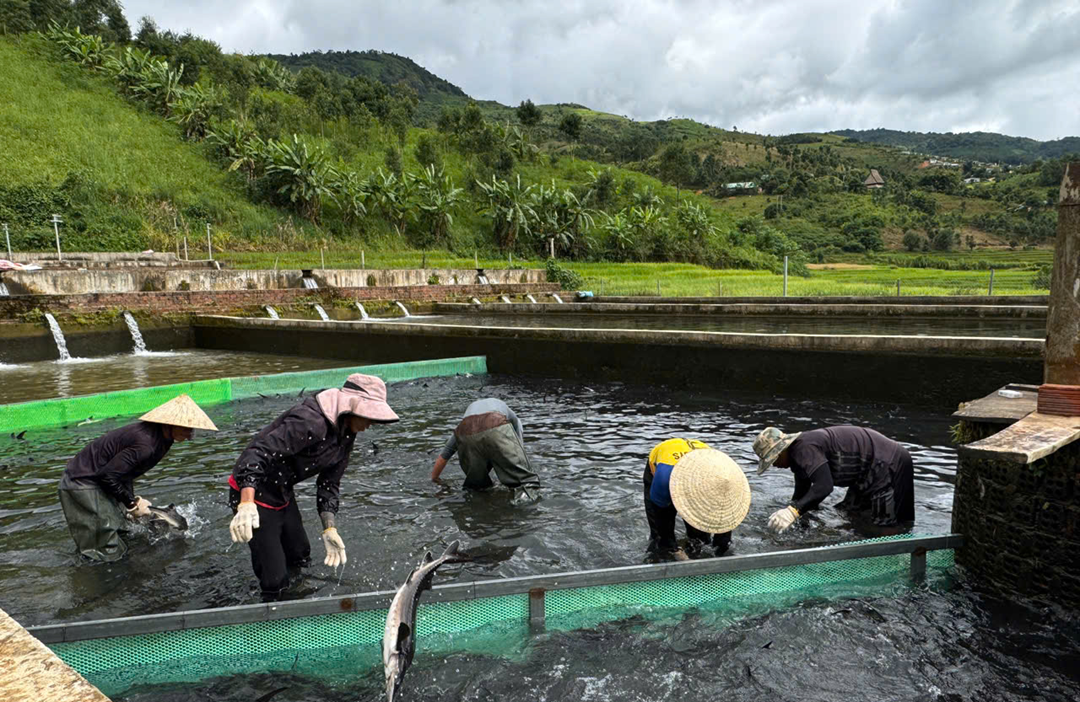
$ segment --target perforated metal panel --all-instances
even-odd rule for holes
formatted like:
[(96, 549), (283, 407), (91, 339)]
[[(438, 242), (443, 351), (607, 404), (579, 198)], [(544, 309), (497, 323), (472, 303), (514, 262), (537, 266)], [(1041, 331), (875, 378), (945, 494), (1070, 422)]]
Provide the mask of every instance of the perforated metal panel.
[[(107, 694), (117, 694), (135, 685), (196, 681), (229, 674), (287, 670), (325, 677), (354, 676), (378, 665), (386, 610), (361, 611), (54, 644), (53, 651)], [(545, 601), (547, 627), (566, 630), (586, 627), (632, 615), (650, 618), (668, 617), (691, 608), (719, 610), (736, 615), (787, 606), (809, 597), (840, 598), (888, 593), (907, 586), (911, 556), (902, 554), (773, 568), (547, 591)], [(455, 601), (422, 603), (418, 609), (417, 632), (425, 656), (463, 650), (480, 651), (490, 655), (509, 655), (520, 648), (529, 621), (529, 595), (525, 593)], [(954, 552), (943, 550), (927, 553), (927, 573), (933, 578), (951, 573)]]

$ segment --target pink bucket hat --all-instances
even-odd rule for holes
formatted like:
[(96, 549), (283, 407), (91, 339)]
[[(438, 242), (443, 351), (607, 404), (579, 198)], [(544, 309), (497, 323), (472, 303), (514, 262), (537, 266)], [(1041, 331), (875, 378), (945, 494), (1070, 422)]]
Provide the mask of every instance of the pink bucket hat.
[(386, 402), (387, 393), (384, 381), (375, 376), (360, 374), (351, 374), (347, 379), (342, 388), (325, 390), (317, 395), (317, 400), (323, 413), (331, 423), (337, 426), (337, 420), (344, 414), (354, 414), (378, 423), (390, 423), (398, 421), (399, 417)]

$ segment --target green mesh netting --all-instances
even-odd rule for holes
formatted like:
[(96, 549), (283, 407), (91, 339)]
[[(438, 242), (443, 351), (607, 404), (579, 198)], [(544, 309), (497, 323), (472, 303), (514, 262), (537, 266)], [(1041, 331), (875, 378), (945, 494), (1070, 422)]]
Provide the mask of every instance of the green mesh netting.
[(485, 356), (475, 356), (276, 374), (271, 375), (216, 379), (110, 392), (93, 395), (0, 405), (0, 431), (20, 431), (31, 428), (72, 424), (90, 418), (101, 419), (142, 414), (185, 392), (201, 405), (205, 406), (254, 397), (259, 393), (294, 393), (304, 388), (310, 389), (339, 386), (349, 374), (359, 372), (378, 376), (388, 383), (414, 379), (467, 373), (482, 374), (487, 372)]
[[(230, 674), (278, 671), (290, 671), (326, 678), (357, 675), (379, 666), (385, 609), (52, 644), (52, 650), (108, 695), (122, 692), (135, 685), (198, 681)], [(660, 618), (677, 616), (689, 609), (711, 610), (725, 616), (740, 616), (788, 606), (808, 598), (837, 598), (889, 594), (908, 586), (909, 555), (903, 554), (768, 569), (549, 591), (544, 599), (547, 628), (566, 630), (588, 627), (629, 616)], [(420, 656), (466, 651), (509, 656), (520, 651), (528, 631), (528, 597), (527, 593), (461, 601), (420, 604), (417, 617)], [(945, 550), (927, 554), (927, 575), (930, 580), (947, 578), (953, 567), (953, 551)]]
[(466, 373), (483, 374), (487, 372), (485, 356), (455, 358), (384, 364), (257, 376), (231, 378), (233, 399), (247, 399), (261, 394), (296, 392), (305, 387), (309, 389), (339, 387), (350, 373), (362, 373), (378, 376), (388, 383), (427, 377), (447, 376)]

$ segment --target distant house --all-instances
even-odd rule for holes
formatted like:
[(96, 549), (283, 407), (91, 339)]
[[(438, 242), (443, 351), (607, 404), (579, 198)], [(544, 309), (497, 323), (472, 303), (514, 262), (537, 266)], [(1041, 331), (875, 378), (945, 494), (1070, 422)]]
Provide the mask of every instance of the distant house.
[(917, 168), (920, 169), (924, 169), (929, 168), (931, 164), (929, 160), (924, 160), (919, 164)]
[(885, 181), (884, 180), (876, 169), (871, 169), (870, 174), (864, 181), (864, 186), (867, 188), (880, 188), (885, 186)]
[(963, 179), (963, 184), (973, 184), (981, 182), (981, 178), (975, 177), (971, 177)]
[(754, 191), (757, 187), (756, 182), (749, 181), (747, 182), (734, 182), (725, 184), (725, 188), (729, 191)]

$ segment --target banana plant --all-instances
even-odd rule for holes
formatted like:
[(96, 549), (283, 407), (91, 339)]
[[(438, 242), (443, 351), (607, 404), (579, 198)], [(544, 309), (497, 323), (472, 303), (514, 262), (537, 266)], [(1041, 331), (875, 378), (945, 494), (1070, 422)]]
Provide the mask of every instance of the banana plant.
[(178, 68), (172, 69), (164, 59), (154, 58), (144, 67), (132, 88), (133, 93), (147, 101), (153, 107), (167, 117), (170, 113), (170, 105), (177, 99), (180, 89), (180, 83), (184, 70), (184, 65), (180, 64)]
[(360, 178), (355, 171), (345, 169), (341, 163), (338, 171), (340, 175), (334, 185), (336, 196), (336, 202), (341, 212), (342, 217), (346, 224), (352, 224), (366, 216), (368, 211), (366, 203), (370, 194), (366, 187), (366, 181)]
[(450, 227), (453, 223), (453, 212), (462, 201), (464, 190), (455, 186), (451, 178), (433, 165), (429, 165), (415, 179), (417, 208), (434, 244), (441, 244), (449, 240)]
[(531, 195), (534, 185), (522, 186), (520, 175), (516, 175), (513, 184), (493, 176), (491, 183), (476, 182), (487, 199), (478, 210), (492, 219), (495, 238), (500, 247), (505, 251), (513, 247), (519, 235), (527, 237), (532, 231), (539, 218), (531, 203)]
[(412, 203), (413, 177), (409, 175), (399, 178), (392, 172), (384, 173), (380, 167), (376, 172), (370, 175), (365, 182), (365, 187), (371, 200), (380, 212), (385, 220), (391, 225), (399, 236), (404, 236), (408, 221), (413, 212)]
[(305, 141), (293, 134), (291, 141), (268, 140), (267, 145), (269, 161), (266, 172), (281, 182), (277, 190), (279, 194), (286, 195), (299, 212), (313, 222), (318, 223), (324, 198), (334, 200), (333, 183), (339, 178), (336, 169), (329, 163), (325, 153), (320, 149), (310, 149)]
[(169, 106), (172, 113), (168, 119), (178, 123), (183, 127), (186, 139), (201, 139), (207, 135), (209, 123), (214, 114), (220, 111), (223, 105), (224, 99), (223, 91), (212, 85), (205, 85), (201, 83), (197, 83), (189, 87), (180, 89), (176, 100)]

